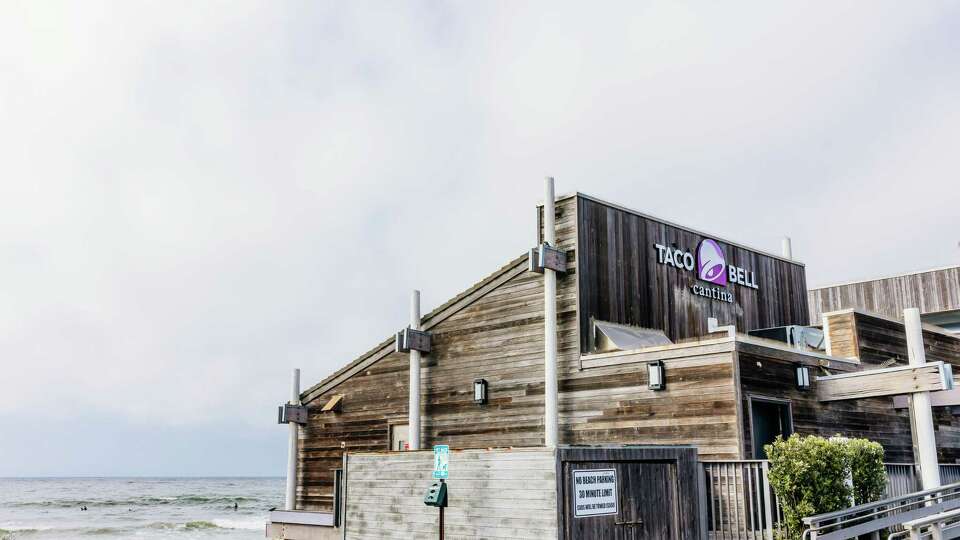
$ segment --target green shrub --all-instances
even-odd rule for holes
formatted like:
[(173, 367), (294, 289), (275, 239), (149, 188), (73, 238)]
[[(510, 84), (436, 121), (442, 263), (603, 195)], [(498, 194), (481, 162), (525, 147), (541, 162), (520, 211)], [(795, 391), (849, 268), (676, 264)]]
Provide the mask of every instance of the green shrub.
[(851, 471), (854, 488), (854, 496), (856, 504), (863, 504), (879, 500), (884, 494), (886, 483), (886, 470), (883, 462), (884, 450), (881, 444), (864, 439), (850, 439), (846, 441), (847, 450), (851, 458)]
[[(818, 514), (849, 508), (853, 496), (859, 504), (879, 499), (883, 492), (886, 480), (882, 445), (863, 439), (827, 439), (816, 436), (802, 436), (795, 434), (785, 440), (779, 437), (773, 444), (765, 446), (771, 464), (769, 480), (779, 499), (784, 513), (784, 531), (786, 539), (800, 539), (804, 528), (802, 518)], [(851, 488), (846, 480), (851, 474), (855, 488)]]

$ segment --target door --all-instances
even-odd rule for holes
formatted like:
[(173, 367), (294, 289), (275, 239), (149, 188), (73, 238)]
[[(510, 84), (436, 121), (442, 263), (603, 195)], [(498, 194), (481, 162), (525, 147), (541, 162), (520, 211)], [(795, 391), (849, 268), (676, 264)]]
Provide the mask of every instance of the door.
[(409, 449), (409, 426), (405, 424), (395, 424), (390, 426), (390, 451), (405, 451)]
[(675, 461), (646, 461), (582, 462), (564, 462), (565, 539), (630, 540), (638, 539), (661, 540), (680, 539), (677, 472)]
[(773, 442), (778, 435), (787, 438), (792, 434), (792, 421), (789, 403), (755, 398), (751, 398), (751, 426), (753, 453), (755, 459), (768, 459), (764, 446)]

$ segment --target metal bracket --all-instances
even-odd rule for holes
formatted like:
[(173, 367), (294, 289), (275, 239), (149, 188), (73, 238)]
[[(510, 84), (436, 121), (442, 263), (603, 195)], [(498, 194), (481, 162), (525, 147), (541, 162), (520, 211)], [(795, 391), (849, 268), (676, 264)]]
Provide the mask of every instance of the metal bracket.
[(561, 273), (566, 273), (567, 257), (566, 252), (562, 250), (544, 243), (537, 247), (531, 248), (528, 259), (528, 268), (530, 272), (543, 273), (546, 268)]
[(415, 350), (424, 353), (429, 353), (431, 349), (431, 335), (429, 332), (405, 328), (396, 334), (395, 351), (405, 353)]
[(306, 424), (308, 419), (307, 408), (306, 406), (298, 405), (293, 405), (288, 403), (278, 407), (278, 424), (287, 424), (292, 423), (301, 424)]

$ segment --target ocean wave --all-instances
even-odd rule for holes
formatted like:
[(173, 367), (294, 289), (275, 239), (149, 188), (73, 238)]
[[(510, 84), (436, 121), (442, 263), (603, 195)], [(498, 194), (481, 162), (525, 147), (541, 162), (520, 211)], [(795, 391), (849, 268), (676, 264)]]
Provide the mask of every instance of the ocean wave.
[(186, 522), (154, 522), (137, 526), (97, 527), (73, 527), (60, 529), (43, 526), (4, 526), (8, 528), (0, 528), (0, 540), (14, 540), (24, 537), (31, 537), (36, 533), (53, 532), (76, 534), (84, 536), (113, 536), (133, 533), (137, 530), (144, 529), (155, 529), (193, 531), (211, 529), (248, 530), (258, 530), (262, 528), (265, 520), (257, 518), (248, 520), (228, 519), (194, 520)]
[(231, 506), (235, 503), (244, 503), (257, 502), (261, 500), (253, 497), (218, 495), (203, 496), (191, 495), (133, 497), (125, 499), (55, 499), (39, 501), (27, 501), (12, 503), (13, 507), (70, 508), (82, 506), (93, 507), (136, 506), (156, 506), (160, 505), (183, 506), (191, 506), (220, 505)]

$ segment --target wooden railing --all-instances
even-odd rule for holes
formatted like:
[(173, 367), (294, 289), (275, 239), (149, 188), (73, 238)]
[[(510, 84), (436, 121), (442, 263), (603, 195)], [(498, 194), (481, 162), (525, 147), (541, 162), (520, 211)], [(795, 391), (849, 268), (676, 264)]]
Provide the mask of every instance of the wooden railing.
[(707, 530), (710, 538), (715, 540), (740, 539), (773, 540), (775, 530), (782, 519), (782, 513), (775, 495), (770, 487), (768, 479), (768, 461), (760, 460), (740, 460), (736, 461), (702, 461), (704, 478)]

